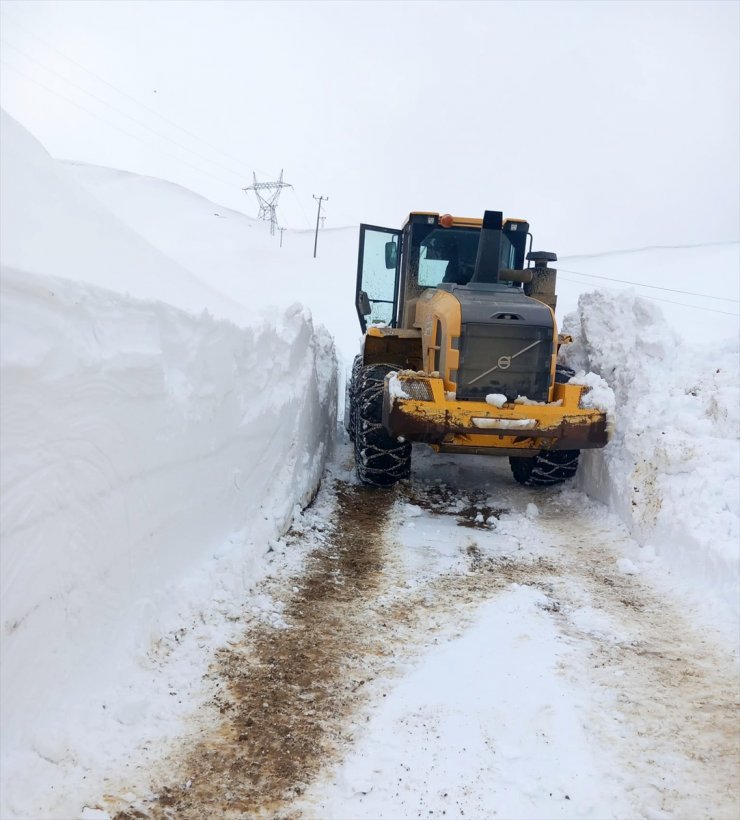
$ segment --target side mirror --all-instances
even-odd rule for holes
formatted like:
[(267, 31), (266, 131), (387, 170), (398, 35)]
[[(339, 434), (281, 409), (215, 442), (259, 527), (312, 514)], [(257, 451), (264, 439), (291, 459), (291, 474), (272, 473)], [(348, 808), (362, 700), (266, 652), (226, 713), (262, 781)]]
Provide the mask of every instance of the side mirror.
[[(371, 314), (371, 307), (369, 298), (366, 292), (361, 290), (358, 295), (358, 304), (360, 311), (363, 316), (367, 316)], [(387, 251), (386, 254), (387, 257)]]
[(385, 244), (385, 265), (387, 269), (395, 269), (397, 265), (398, 254), (397, 253), (397, 243), (391, 241), (386, 243)]

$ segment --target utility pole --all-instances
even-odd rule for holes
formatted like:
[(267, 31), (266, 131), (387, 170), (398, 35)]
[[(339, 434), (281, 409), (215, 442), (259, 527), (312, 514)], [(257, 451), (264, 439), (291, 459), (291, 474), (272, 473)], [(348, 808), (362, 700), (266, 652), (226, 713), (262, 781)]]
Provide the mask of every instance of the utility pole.
[(328, 201), (328, 197), (320, 196), (313, 195), (313, 197), (318, 203), (318, 208), (316, 226), (315, 234), (314, 253), (313, 255), (316, 259), (317, 249), (318, 232), (319, 226), (319, 222), (321, 215), (321, 205), (323, 200)]
[(283, 237), (283, 233), (286, 229), (284, 227), (280, 227), (279, 229), (280, 233), (280, 247), (282, 247)]
[[(242, 189), (245, 192), (254, 191), (259, 204), (258, 220), (270, 221), (270, 232), (273, 236), (278, 225), (276, 214), (276, 209), (281, 189), (287, 187), (294, 187), (287, 183), (283, 182), (283, 170), (281, 169), (280, 175), (278, 180), (274, 182), (257, 182), (256, 175), (253, 171), (253, 185)], [(259, 192), (264, 190), (267, 191), (275, 191), (271, 196), (265, 196)]]

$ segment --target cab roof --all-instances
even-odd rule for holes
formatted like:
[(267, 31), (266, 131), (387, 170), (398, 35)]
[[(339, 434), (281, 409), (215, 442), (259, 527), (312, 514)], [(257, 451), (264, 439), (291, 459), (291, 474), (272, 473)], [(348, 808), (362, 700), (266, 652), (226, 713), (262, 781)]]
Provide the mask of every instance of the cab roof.
[[(481, 228), (483, 220), (482, 218), (452, 216), (452, 224), (448, 227), (458, 227)], [(418, 221), (415, 217), (430, 217), (434, 219), (434, 224), (438, 224), (441, 216), (451, 216), (437, 212), (413, 211), (405, 219), (402, 227), (405, 228), (409, 222)], [(506, 218), (503, 223), (526, 223), (527, 220), (515, 218)]]

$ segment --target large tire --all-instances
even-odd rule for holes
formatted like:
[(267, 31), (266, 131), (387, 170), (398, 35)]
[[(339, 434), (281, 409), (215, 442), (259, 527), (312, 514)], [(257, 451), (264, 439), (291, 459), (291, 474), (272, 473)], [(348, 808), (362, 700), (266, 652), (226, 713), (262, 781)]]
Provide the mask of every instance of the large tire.
[(357, 355), (354, 359), (350, 375), (347, 381), (345, 397), (345, 426), (351, 442), (355, 442), (355, 425), (354, 396), (359, 374), (363, 366), (363, 359), (362, 355)]
[(388, 487), (410, 476), (411, 446), (408, 442), (401, 442), (389, 435), (382, 424), (382, 408), (385, 376), (396, 368), (389, 365), (370, 365), (361, 368), (358, 373), (353, 393), (355, 459), (357, 476), (363, 484), (378, 487)]
[(514, 479), (521, 484), (532, 487), (540, 487), (557, 485), (576, 475), (580, 450), (553, 450), (551, 451), (542, 451), (534, 457), (510, 457), (509, 462)]
[(556, 364), (555, 382), (562, 384), (568, 383), (570, 379), (575, 375), (575, 371), (567, 366), (560, 364)]
[[(510, 457), (509, 462), (514, 479), (525, 486), (540, 487), (557, 485), (575, 476), (577, 472), (580, 450), (542, 451), (532, 458), (518, 457)], [(556, 364), (555, 382), (561, 384), (566, 383), (575, 375), (575, 371), (561, 364)]]

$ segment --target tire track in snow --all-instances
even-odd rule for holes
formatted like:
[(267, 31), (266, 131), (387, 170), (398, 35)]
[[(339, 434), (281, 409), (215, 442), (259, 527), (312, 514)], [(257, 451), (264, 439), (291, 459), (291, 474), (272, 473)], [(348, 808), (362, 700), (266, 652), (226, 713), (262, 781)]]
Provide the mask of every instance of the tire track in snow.
[(336, 489), (337, 506), (327, 543), (312, 554), (305, 575), (295, 581), (297, 591), (284, 610), (285, 628), (265, 627), (247, 631), (242, 640), (219, 650), (210, 675), (219, 691), (213, 699), (222, 719), (184, 755), (167, 763), (174, 775), (153, 786), (154, 799), (133, 802), (115, 814), (116, 820), (139, 818), (193, 818), (273, 815), (303, 791), (320, 767), (337, 753), (343, 722), (364, 683), (362, 658), (382, 650), (375, 646), (384, 615), (374, 607), (384, 565), (383, 516), (393, 503), (392, 493), (377, 493), (349, 484), (340, 484)]
[[(541, 522), (551, 542), (560, 547), (566, 559), (560, 578), (550, 579), (554, 611), (564, 633), (586, 649), (580, 674), (586, 675), (607, 693), (606, 713), (594, 717), (593, 730), (601, 734), (604, 742), (622, 749), (623, 763), (640, 803), (675, 817), (735, 817), (740, 806), (740, 734), (737, 723), (739, 694), (736, 660), (699, 632), (684, 616), (674, 602), (668, 601), (634, 576), (618, 571), (614, 553), (599, 528), (584, 522), (575, 534), (568, 518), (558, 514)], [(604, 631), (579, 624), (578, 613), (585, 609), (605, 613), (615, 628)], [(562, 671), (574, 677), (575, 669)]]
[[(369, 701), (384, 697), (406, 662), (436, 643), (456, 637), (474, 621), (479, 605), (516, 585), (536, 587), (551, 601), (544, 609), (573, 651), (560, 671), (583, 696), (592, 733), (604, 744), (616, 747), (624, 768), (614, 775), (642, 815), (732, 817), (737, 806), (736, 680), (714, 646), (703, 642), (675, 608), (636, 577), (617, 571), (619, 537), (575, 508), (562, 505), (558, 491), (543, 494), (479, 481), (466, 489), (463, 475), (457, 489), (416, 481), (388, 493), (337, 482), (335, 513), (324, 544), (312, 554), (305, 575), (293, 580), (295, 595), (286, 598), (285, 628), (262, 627), (246, 631), (242, 640), (219, 651), (211, 676), (219, 691), (212, 702), (220, 714), (190, 747), (166, 763), (171, 774), (158, 780), (150, 798), (131, 802), (116, 814), (116, 820), (175, 818), (248, 817), (299, 818), (317, 816), (312, 785), (324, 780), (361, 737)], [(425, 519), (455, 518), (457, 565), (418, 578), (405, 561), (397, 529), (385, 522), (400, 524), (408, 503), (422, 508)], [(543, 514), (529, 525), (527, 550), (508, 552), (500, 546), (517, 519), (491, 497), (516, 507), (531, 496), (542, 505)]]

